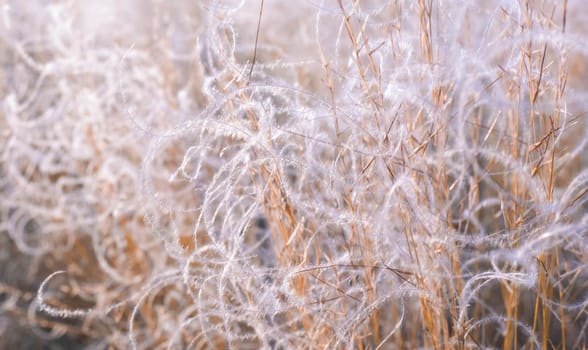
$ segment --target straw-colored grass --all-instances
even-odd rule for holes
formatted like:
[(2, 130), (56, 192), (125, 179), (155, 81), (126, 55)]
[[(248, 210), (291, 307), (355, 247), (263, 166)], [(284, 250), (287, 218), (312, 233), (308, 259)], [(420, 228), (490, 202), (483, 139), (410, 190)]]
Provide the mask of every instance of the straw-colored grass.
[(421, 0), (368, 1), (334, 0), (293, 2), (276, 0), (133, 1), (6, 1), (0, 2), (0, 252), (0, 348), (175, 349), (580, 349), (588, 347), (588, 220), (587, 29), (588, 8), (581, 0), (445, 1)]

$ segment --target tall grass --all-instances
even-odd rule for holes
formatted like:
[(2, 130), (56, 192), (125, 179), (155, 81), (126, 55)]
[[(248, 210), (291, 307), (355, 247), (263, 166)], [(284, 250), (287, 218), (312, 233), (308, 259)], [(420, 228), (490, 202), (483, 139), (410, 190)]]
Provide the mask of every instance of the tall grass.
[(576, 349), (588, 347), (588, 220), (587, 29), (588, 9), (581, 0), (405, 1), (163, 1), (6, 1), (1, 2), (0, 153), (0, 348), (175, 349)]

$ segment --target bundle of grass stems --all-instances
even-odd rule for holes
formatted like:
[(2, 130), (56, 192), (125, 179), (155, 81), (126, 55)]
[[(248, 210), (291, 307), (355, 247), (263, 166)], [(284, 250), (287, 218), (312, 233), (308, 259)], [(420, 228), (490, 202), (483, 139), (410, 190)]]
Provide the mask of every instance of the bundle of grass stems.
[(579, 349), (588, 348), (588, 28), (588, 8), (583, 0), (390, 0), (322, 0), (80, 1), (0, 0), (0, 349)]

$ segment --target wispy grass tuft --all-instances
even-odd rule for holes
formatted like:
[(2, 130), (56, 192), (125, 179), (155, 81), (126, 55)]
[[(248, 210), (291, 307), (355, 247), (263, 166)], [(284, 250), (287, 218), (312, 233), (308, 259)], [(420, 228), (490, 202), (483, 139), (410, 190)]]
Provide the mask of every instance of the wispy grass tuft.
[(0, 9), (0, 92), (0, 334), (0, 348), (54, 346), (96, 349), (482, 349), (576, 349), (588, 347), (588, 252), (587, 85), (586, 7), (580, 0), (460, 1), (207, 1), (83, 2), (4, 1)]

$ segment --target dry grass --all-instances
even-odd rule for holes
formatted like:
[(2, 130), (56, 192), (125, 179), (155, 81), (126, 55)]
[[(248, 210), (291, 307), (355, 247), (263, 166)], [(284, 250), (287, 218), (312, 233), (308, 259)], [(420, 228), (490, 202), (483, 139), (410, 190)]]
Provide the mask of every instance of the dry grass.
[(0, 144), (0, 348), (175, 349), (579, 349), (588, 347), (588, 255), (587, 84), (586, 7), (580, 0), (458, 1), (258, 1), (144, 2), (40, 1), (6, 1), (1, 3)]

